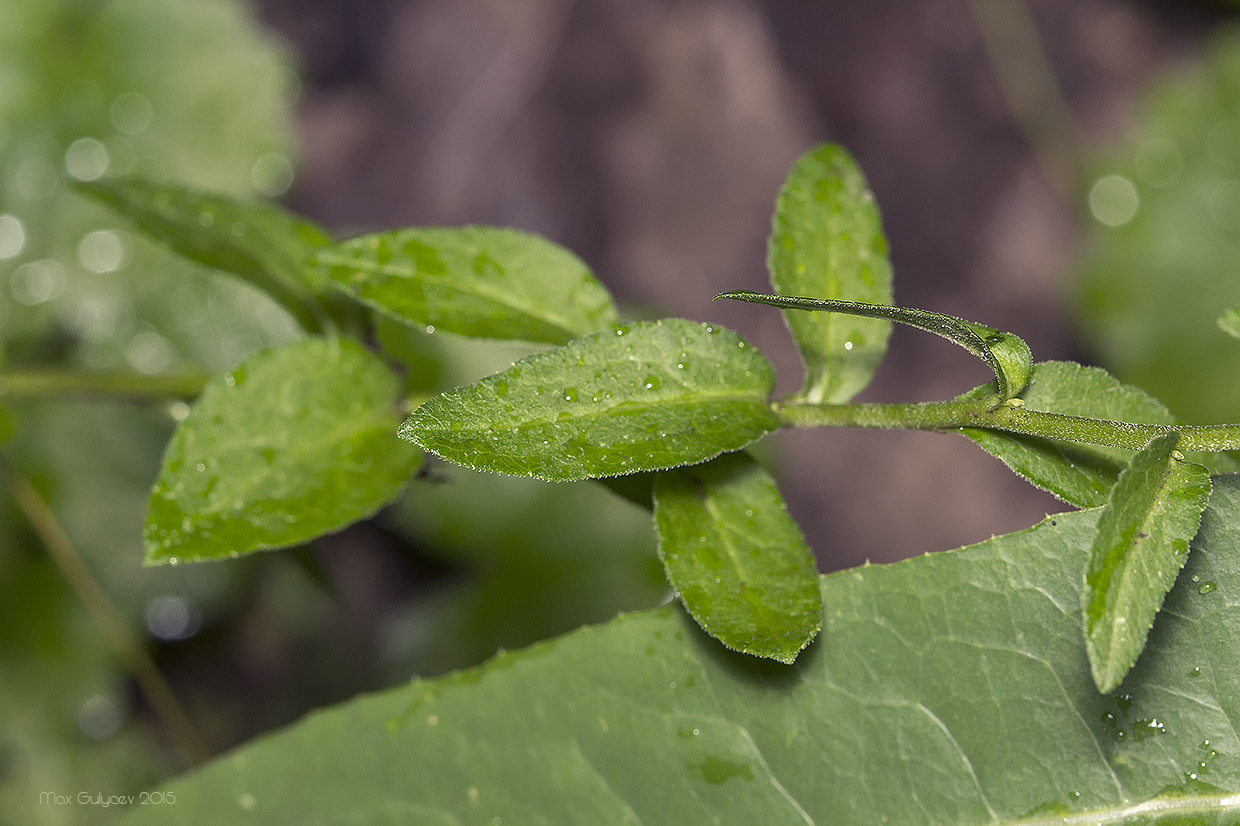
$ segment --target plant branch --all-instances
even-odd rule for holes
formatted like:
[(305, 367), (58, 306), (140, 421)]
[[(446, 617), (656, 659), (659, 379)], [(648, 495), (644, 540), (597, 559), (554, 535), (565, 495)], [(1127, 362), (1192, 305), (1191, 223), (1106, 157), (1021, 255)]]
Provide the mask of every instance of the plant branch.
[(14, 499), (65, 579), (104, 633), (155, 712), (176, 742), (196, 764), (210, 755), (203, 738), (148, 653), (131, 632), (129, 626), (81, 558), (51, 508), (28, 481), (0, 462), (0, 474)]
[(209, 377), (198, 373), (175, 373), (156, 375), (147, 375), (136, 373), (97, 373), (60, 370), (14, 370), (0, 372), (0, 397), (39, 397), (77, 395), (101, 397), (115, 397), (140, 400), (162, 400), (170, 398), (193, 398), (200, 394)]
[(907, 404), (815, 404), (799, 401), (777, 402), (773, 408), (784, 424), (796, 427), (847, 427), (949, 431), (974, 427), (1059, 440), (1135, 450), (1139, 450), (1158, 435), (1174, 432), (1182, 436), (1177, 448), (1186, 451), (1220, 451), (1240, 448), (1240, 424), (1206, 425), (1202, 426), (1141, 424), (1071, 416), (1027, 409), (1016, 403), (993, 404), (993, 399)]

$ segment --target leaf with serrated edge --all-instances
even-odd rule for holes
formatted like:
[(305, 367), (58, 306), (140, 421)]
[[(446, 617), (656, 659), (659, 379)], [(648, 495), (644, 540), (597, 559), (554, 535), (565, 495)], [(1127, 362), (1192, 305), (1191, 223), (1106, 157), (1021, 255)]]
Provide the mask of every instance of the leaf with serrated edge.
[[(1132, 451), (1058, 441), (1036, 437), (975, 428), (964, 428), (960, 432), (1006, 464), (1015, 473), (1032, 484), (1077, 507), (1101, 506), (1121, 471), (1132, 458)], [(1123, 384), (1104, 370), (1069, 362), (1051, 361), (1035, 364), (1030, 382), (1018, 397), (1028, 409), (1098, 419), (1155, 424), (1176, 424), (1175, 418), (1162, 403), (1138, 388)], [(977, 388), (965, 396), (981, 398), (990, 393), (988, 385)]]
[(327, 290), (327, 282), (305, 259), (333, 241), (323, 228), (271, 204), (245, 201), (229, 196), (135, 178), (111, 178), (76, 184), (78, 190), (106, 204), (128, 218), (148, 236), (163, 243), (192, 261), (240, 276), (271, 295), (307, 329), (320, 329), (324, 312), (311, 297)]
[(775, 378), (770, 362), (731, 330), (678, 319), (665, 319), (615, 329), (578, 339), (563, 347), (522, 358), (509, 369), (441, 395), (421, 406), (402, 424), (399, 435), (452, 462), (477, 470), (556, 481), (570, 481), (664, 469), (706, 461), (721, 453), (739, 449), (780, 426), (768, 402)]
[(478, 226), (459, 228), (414, 228), (358, 237), (320, 251), (314, 259), (322, 274), (355, 298), (407, 324), (475, 338), (504, 339), (561, 344), (612, 325), (617, 317), (610, 295), (585, 264), (571, 252), (540, 237), (508, 229)]
[[(1028, 826), (1063, 824), (1231, 826), (1240, 819), (1240, 668), (1240, 534), (1240, 479), (1221, 477), (1188, 564), (1120, 697), (1096, 693), (1080, 633), (1081, 572), (1096, 525), (1097, 511), (1064, 513), (1033, 528), (964, 549), (830, 574), (820, 581), (826, 614), (821, 640), (789, 667), (726, 652), (673, 606), (625, 616), (454, 675), (410, 683), (309, 716), (166, 785), (177, 804), (132, 808), (126, 825), (350, 823), (371, 826), (395, 822), (539, 824), (752, 824)], [(1199, 595), (1199, 583), (1217, 586)]]
[(150, 500), (144, 536), (147, 564), (213, 560), (258, 550), (292, 546), (340, 529), (373, 513), (398, 495), (420, 458), (418, 449), (395, 438), (399, 381), (381, 361), (351, 342), (313, 338), (257, 354), (209, 384), (168, 444)]
[(705, 631), (733, 650), (790, 664), (821, 628), (822, 612), (814, 558), (794, 520), (789, 515), (772, 477), (744, 453), (733, 453), (706, 464), (656, 474), (654, 488), (654, 517), (659, 553), (669, 580), (687, 610)]
[[(795, 164), (777, 199), (767, 257), (772, 287), (780, 295), (806, 295), (890, 305), (892, 298), (892, 274), (878, 210), (861, 170), (845, 148), (825, 144), (803, 155)], [(845, 403), (868, 384), (885, 353), (892, 325), (882, 319), (785, 312), (784, 317), (806, 364), (806, 383), (802, 395), (811, 402)]]
[(1210, 497), (1210, 477), (1203, 467), (1183, 461), (1174, 449), (1180, 435), (1171, 433), (1154, 439), (1136, 454), (1131, 465), (1122, 472), (1101, 513), (1086, 569), (1083, 599), (1083, 620), (1086, 646), (1097, 690), (1106, 694), (1116, 689), (1140, 655), (1154, 619), (1186, 560), (1190, 543), (1199, 528), (1201, 517)]
[(952, 316), (913, 308), (794, 296), (776, 296), (744, 291), (731, 291), (716, 295), (716, 299), (730, 299), (806, 312), (821, 312), (887, 319), (938, 335), (959, 345), (986, 363), (996, 375), (996, 394), (1003, 399), (1011, 398), (1021, 391), (1029, 380), (1032, 369), (1032, 360), (1029, 348), (1023, 340), (1013, 334)]

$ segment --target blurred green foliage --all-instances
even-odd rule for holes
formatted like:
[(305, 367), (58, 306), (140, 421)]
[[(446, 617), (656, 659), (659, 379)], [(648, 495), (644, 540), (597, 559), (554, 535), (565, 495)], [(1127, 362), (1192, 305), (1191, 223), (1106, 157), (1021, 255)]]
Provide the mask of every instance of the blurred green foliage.
[(1149, 91), (1139, 121), (1125, 142), (1096, 163), (1086, 199), (1094, 220), (1082, 269), (1078, 304), (1081, 329), (1097, 358), (1123, 381), (1138, 385), (1164, 401), (1173, 412), (1187, 422), (1233, 421), (1240, 415), (1240, 384), (1233, 380), (1240, 362), (1240, 343), (1220, 330), (1215, 320), (1228, 308), (1240, 303), (1240, 31), (1217, 35), (1199, 68), (1156, 81)]
[[(68, 183), (124, 171), (191, 181), (230, 191), (278, 194), (291, 180), (293, 74), (281, 48), (259, 33), (245, 7), (236, 2), (185, 0), (10, 0), (0, 4), (0, 346), (6, 365), (130, 370), (150, 374), (188, 364), (222, 368), (254, 348), (291, 336), (292, 325), (258, 293), (205, 273), (132, 236), (100, 207), (69, 191)], [(41, 792), (127, 794), (184, 765), (184, 757), (165, 752), (135, 721), (136, 701), (108, 643), (56, 570), (11, 500), (0, 494), (0, 747), (0, 824), (96, 823), (108, 818), (103, 809), (41, 803)], [(18, 401), (5, 400), (6, 463), (35, 483), (120, 611), (138, 633), (161, 605), (190, 606), (196, 622), (209, 621), (237, 575), (222, 568), (159, 572), (140, 568), (140, 530), (147, 492), (172, 421), (165, 410), (115, 404)]]
[[(147, 498), (172, 427), (189, 409), (178, 401), (146, 405), (5, 397), (0, 393), (0, 466), (33, 482), (132, 631), (157, 652), (188, 709), (218, 748), (360, 690), (476, 663), (502, 646), (515, 647), (665, 599), (668, 591), (653, 547), (649, 513), (590, 484), (572, 489), (435, 468), (415, 481), (387, 519), (395, 553), (442, 565), (427, 590), (417, 573), (402, 585), (410, 598), (384, 617), (362, 653), (340, 625), (349, 604), (324, 557), (292, 551), (229, 564), (143, 569), (141, 531)], [(114, 371), (153, 375), (182, 370), (210, 373), (230, 367), (249, 353), (301, 335), (285, 311), (249, 285), (190, 263), (143, 239), (113, 214), (71, 190), (74, 182), (130, 173), (242, 196), (278, 196), (290, 186), (293, 166), (291, 107), (298, 83), (282, 48), (259, 30), (241, 0), (9, 0), (0, 3), (0, 368)], [(103, 634), (54, 565), (19, 509), (0, 484), (0, 809), (0, 825), (103, 823), (120, 811), (41, 801), (40, 794), (131, 794), (186, 766), (186, 759), (157, 725)], [(445, 339), (379, 320), (375, 338), (381, 350), (410, 365), (406, 389), (414, 394), (437, 392), (503, 368), (533, 348)], [(273, 659), (260, 665), (266, 683), (240, 687), (231, 681), (254, 645)]]

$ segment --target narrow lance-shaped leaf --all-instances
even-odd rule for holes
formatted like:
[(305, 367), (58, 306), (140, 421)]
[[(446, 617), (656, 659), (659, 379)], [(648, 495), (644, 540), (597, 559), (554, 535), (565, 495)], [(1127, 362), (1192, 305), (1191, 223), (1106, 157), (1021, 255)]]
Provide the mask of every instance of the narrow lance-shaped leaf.
[(1013, 334), (948, 315), (911, 308), (816, 298), (768, 295), (743, 291), (731, 291), (716, 295), (716, 299), (725, 298), (801, 311), (835, 313), (887, 319), (938, 335), (959, 345), (986, 363), (996, 375), (996, 395), (1005, 401), (1021, 391), (1029, 379), (1032, 369), (1032, 359), (1027, 343)]
[(826, 610), (821, 640), (789, 667), (724, 652), (674, 607), (630, 614), (441, 679), (418, 680), (311, 715), (167, 784), (176, 805), (133, 807), (126, 826), (356, 824), (585, 824), (835, 826), (950, 824), (954, 826), (1233, 826), (1240, 818), (1240, 670), (1240, 637), (1235, 630), (1240, 601), (1240, 478), (1222, 477), (1217, 486), (1188, 565), (1121, 696), (1098, 695), (1092, 683), (1080, 631), (1081, 574), (1099, 512), (1058, 514), (1033, 528), (963, 549), (830, 574), (819, 581)]
[(1179, 437), (1169, 433), (1151, 441), (1120, 476), (1100, 516), (1085, 575), (1083, 614), (1086, 647), (1094, 680), (1100, 693), (1109, 693), (1118, 687), (1143, 650), (1151, 626), (1187, 557), (1190, 542), (1198, 531), (1202, 513), (1210, 499), (1211, 483), (1206, 469), (1184, 461), (1174, 449)]
[(736, 334), (722, 328), (676, 319), (665, 319), (602, 332), (516, 362), (510, 369), (441, 395), (418, 408), (401, 426), (400, 435), (452, 462), (478, 470), (557, 481), (569, 481), (664, 469), (705, 461), (721, 453), (739, 449), (780, 426), (768, 403), (775, 379), (770, 362)]
[(789, 515), (772, 477), (747, 455), (735, 452), (705, 464), (656, 474), (654, 488), (654, 522), (665, 572), (684, 606), (702, 628), (730, 649), (791, 664), (821, 628), (822, 610), (814, 558), (794, 520)]
[(419, 462), (420, 452), (395, 437), (399, 381), (380, 360), (349, 341), (310, 338), (257, 354), (208, 385), (169, 443), (150, 500), (144, 536), (148, 564), (218, 559), (258, 550), (291, 546), (337, 530), (370, 515), (395, 498)]
[[(892, 300), (892, 275), (878, 209), (861, 170), (846, 150), (836, 145), (823, 145), (803, 155), (795, 164), (778, 197), (768, 249), (768, 266), (772, 288), (781, 295), (808, 295), (889, 305)], [(885, 353), (891, 329), (890, 321), (875, 317), (813, 315), (786, 311), (783, 315), (806, 365), (806, 382), (802, 395), (810, 402), (846, 402), (867, 385)]]
[(610, 295), (582, 261), (566, 249), (539, 237), (508, 229), (477, 227), (407, 229), (355, 238), (320, 251), (314, 260), (320, 272), (355, 298), (407, 324), (476, 338), (505, 339), (561, 344), (612, 325), (617, 317)]
[[(1132, 459), (1133, 451), (976, 428), (964, 428), (960, 432), (1006, 464), (1014, 472), (1032, 484), (1077, 507), (1092, 507), (1102, 505), (1120, 473)], [(1176, 419), (1162, 403), (1138, 388), (1123, 384), (1104, 370), (1068, 362), (1051, 361), (1035, 364), (1030, 382), (1018, 396), (1026, 409), (1114, 421), (1172, 425)], [(984, 398), (992, 392), (986, 384), (970, 392), (964, 397)]]
[(326, 280), (305, 262), (314, 251), (331, 243), (331, 237), (317, 225), (270, 204), (243, 201), (232, 197), (133, 178), (113, 178), (77, 184), (78, 190), (101, 201), (128, 218), (147, 235), (171, 247), (177, 253), (195, 262), (240, 276), (261, 289), (286, 308), (305, 329), (317, 331), (323, 327), (327, 315), (315, 298), (328, 289)]

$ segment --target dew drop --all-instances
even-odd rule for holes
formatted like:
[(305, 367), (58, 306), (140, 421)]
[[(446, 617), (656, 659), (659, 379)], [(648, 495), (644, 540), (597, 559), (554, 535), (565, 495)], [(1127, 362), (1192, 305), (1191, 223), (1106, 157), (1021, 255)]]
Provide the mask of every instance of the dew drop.
[(1203, 595), (1208, 594), (1216, 590), (1217, 586), (1213, 581), (1204, 581), (1198, 587), (1198, 593)]
[(563, 397), (566, 402), (577, 402), (578, 391), (576, 387), (571, 387), (562, 392), (564, 393)]
[(644, 387), (648, 390), (658, 390), (661, 386), (661, 381), (658, 376), (652, 374), (645, 377)]

